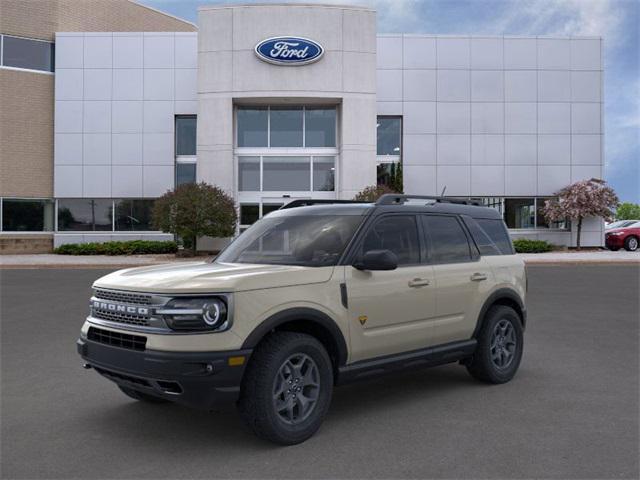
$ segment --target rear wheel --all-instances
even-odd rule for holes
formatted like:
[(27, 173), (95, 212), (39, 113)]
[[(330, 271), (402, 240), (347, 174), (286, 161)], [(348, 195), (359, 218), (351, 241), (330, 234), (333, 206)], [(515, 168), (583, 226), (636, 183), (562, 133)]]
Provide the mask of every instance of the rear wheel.
[(637, 237), (633, 236), (630, 236), (625, 239), (624, 246), (625, 250), (630, 251), (635, 251), (638, 249), (639, 245), (639, 241)]
[(286, 445), (301, 443), (313, 435), (319, 428), (329, 407), (333, 386), (333, 371), (331, 361), (323, 345), (312, 336), (293, 332), (277, 332), (264, 339), (253, 354), (244, 377), (239, 402), (239, 409), (245, 421), (257, 436), (276, 443)]
[(475, 353), (467, 365), (467, 369), (473, 377), (484, 382), (497, 384), (509, 382), (517, 371), (521, 360), (523, 349), (523, 336), (521, 320), (516, 311), (509, 307), (500, 305), (493, 307), (488, 311), (477, 339), (478, 343)]
[(118, 385), (119, 389), (127, 396), (136, 400), (145, 402), (150, 403), (154, 403), (158, 404), (163, 403), (168, 403), (168, 400), (141, 392), (136, 390)]

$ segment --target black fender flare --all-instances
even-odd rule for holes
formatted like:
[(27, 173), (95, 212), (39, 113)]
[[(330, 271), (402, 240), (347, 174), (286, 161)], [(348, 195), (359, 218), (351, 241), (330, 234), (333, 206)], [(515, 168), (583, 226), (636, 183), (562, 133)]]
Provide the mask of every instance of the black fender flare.
[(294, 321), (301, 321), (310, 322), (320, 327), (330, 335), (336, 347), (337, 361), (339, 366), (345, 365), (348, 357), (347, 345), (341, 330), (333, 319), (328, 315), (316, 309), (305, 307), (296, 307), (280, 311), (272, 315), (262, 322), (251, 332), (242, 345), (242, 349), (254, 349), (258, 344), (269, 332), (286, 323)]
[(473, 333), (472, 338), (476, 338), (482, 326), (482, 323), (487, 312), (495, 303), (499, 304), (505, 300), (509, 303), (515, 303), (518, 307), (520, 316), (522, 321), (522, 328), (525, 329), (526, 325), (526, 319), (527, 315), (526, 308), (519, 294), (514, 290), (510, 288), (500, 288), (492, 293), (486, 300), (481, 309), (477, 321), (476, 326)]

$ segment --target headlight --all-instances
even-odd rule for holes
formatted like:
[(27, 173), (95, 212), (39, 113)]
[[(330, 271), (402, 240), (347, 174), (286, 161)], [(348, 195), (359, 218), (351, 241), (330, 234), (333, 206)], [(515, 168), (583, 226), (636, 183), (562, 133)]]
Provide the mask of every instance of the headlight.
[(164, 306), (160, 309), (156, 310), (156, 314), (161, 316), (172, 330), (187, 331), (219, 331), (226, 330), (230, 325), (227, 306), (223, 298), (218, 297), (212, 297), (208, 298), (175, 298), (171, 300)]
[(610, 232), (612, 233), (608, 233), (608, 235), (615, 236), (623, 235), (625, 233), (623, 232)]

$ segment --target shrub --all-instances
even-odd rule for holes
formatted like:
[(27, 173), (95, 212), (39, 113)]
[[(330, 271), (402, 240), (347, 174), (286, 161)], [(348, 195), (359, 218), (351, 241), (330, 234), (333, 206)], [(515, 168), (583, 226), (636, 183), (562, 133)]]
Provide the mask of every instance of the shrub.
[(513, 242), (515, 249), (517, 253), (541, 253), (548, 252), (553, 250), (553, 245), (548, 242), (542, 240), (520, 239), (515, 239)]
[(54, 249), (54, 253), (68, 255), (122, 255), (147, 254), (158, 254), (175, 253), (177, 250), (177, 244), (173, 241), (160, 241), (135, 240), (131, 241), (113, 241), (101, 243), (64, 244)]

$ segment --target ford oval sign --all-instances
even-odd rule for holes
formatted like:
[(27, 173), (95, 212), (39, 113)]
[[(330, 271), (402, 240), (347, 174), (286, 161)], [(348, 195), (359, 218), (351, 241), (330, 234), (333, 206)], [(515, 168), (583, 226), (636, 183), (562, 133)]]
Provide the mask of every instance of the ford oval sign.
[(280, 65), (288, 65), (293, 66), (309, 64), (319, 60), (322, 56), (324, 52), (323, 47), (318, 43), (312, 40), (300, 37), (272, 37), (264, 40), (256, 45), (255, 50), (256, 55), (262, 60), (269, 63)]

